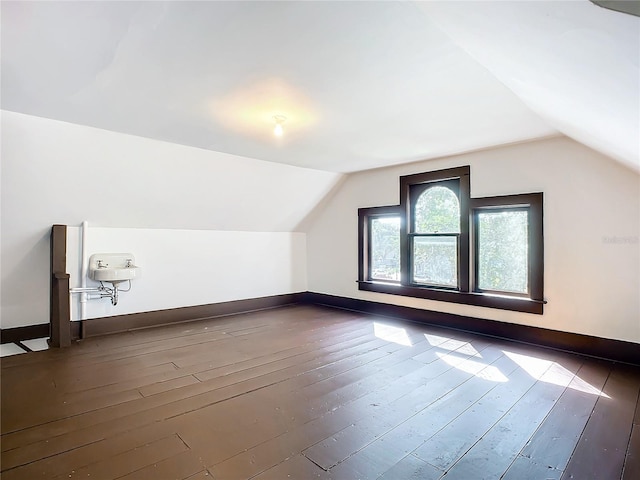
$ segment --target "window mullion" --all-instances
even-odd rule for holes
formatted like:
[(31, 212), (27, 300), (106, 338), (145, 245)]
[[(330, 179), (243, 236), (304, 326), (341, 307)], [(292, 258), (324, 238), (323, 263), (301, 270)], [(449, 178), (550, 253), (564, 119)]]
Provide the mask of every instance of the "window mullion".
[(408, 210), (409, 206), (407, 202), (405, 209), (404, 207), (402, 211), (403, 215), (401, 218), (400, 233), (400, 252), (401, 270), (400, 281), (402, 285), (409, 285), (409, 273), (413, 267), (410, 260), (409, 250), (410, 246), (409, 235), (408, 229), (409, 229), (410, 218), (411, 218)]

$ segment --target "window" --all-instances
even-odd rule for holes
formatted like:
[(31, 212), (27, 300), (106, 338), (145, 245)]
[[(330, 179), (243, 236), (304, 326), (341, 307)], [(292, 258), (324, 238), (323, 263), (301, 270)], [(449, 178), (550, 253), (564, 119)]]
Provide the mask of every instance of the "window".
[(490, 291), (528, 294), (528, 212), (524, 209), (501, 209), (476, 212), (475, 218), (476, 222), (475, 226), (476, 238), (475, 250), (477, 257), (477, 290), (482, 291)]
[(543, 301), (543, 193), (527, 194), (471, 199), (471, 210), (473, 218), (474, 250), (474, 292), (482, 293), (524, 298), (542, 305)]
[(360, 209), (361, 220), (359, 224), (359, 249), (362, 259), (359, 270), (359, 278), (368, 281), (400, 283), (401, 277), (401, 260), (400, 237), (401, 216), (397, 207), (377, 207), (369, 209)]
[(375, 280), (400, 281), (400, 247), (399, 242), (400, 220), (398, 216), (375, 216), (370, 219), (369, 227), (370, 229), (370, 267), (371, 273), (370, 278)]
[(458, 289), (459, 283), (458, 259), (459, 255), (460, 217), (460, 204), (457, 194), (459, 182), (455, 180), (442, 182), (413, 185), (410, 188), (411, 201), (410, 205), (411, 221), (411, 230), (408, 235), (411, 263), (410, 280), (411, 284)]
[(543, 309), (543, 266), (542, 193), (482, 198), (470, 198), (470, 168), (467, 166), (400, 177), (400, 206), (359, 208), (359, 289), (364, 290), (541, 314)]

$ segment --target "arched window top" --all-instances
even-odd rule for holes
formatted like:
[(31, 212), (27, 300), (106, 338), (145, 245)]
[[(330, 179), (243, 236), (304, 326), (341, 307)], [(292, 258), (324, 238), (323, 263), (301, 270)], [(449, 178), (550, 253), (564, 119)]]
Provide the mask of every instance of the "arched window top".
[(441, 186), (434, 186), (425, 190), (418, 198), (415, 204), (414, 217), (415, 233), (424, 233), (428, 234), (439, 233), (447, 234), (456, 233), (460, 233), (460, 204), (457, 196), (450, 188)]

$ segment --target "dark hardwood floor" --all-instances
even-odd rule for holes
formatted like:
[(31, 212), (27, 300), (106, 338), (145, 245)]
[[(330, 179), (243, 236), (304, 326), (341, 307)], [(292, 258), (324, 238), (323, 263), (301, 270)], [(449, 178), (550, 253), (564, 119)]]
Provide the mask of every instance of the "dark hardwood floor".
[(292, 306), (276, 309), (88, 339), (66, 349), (27, 353), (2, 359), (1, 479), (250, 479), (419, 480), (432, 479), (640, 479), (640, 368), (506, 341), (322, 307)]

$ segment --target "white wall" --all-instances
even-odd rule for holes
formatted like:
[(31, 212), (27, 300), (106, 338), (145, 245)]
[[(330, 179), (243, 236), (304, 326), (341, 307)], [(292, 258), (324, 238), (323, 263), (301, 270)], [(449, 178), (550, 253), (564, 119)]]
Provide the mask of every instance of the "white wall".
[[(122, 294), (119, 306), (110, 307), (107, 300), (90, 304), (90, 316), (109, 315), (230, 300), (305, 290), (384, 302), (560, 330), (640, 342), (640, 175), (581, 145), (563, 137), (419, 163), (352, 174), (345, 178), (335, 174), (260, 161), (3, 111), (2, 115), (0, 235), (1, 328), (49, 322), (49, 231), (54, 222), (78, 227), (83, 220), (90, 221), (90, 250), (120, 250), (133, 252), (144, 273), (131, 292)], [(399, 175), (470, 164), (472, 197), (538, 191), (545, 192), (545, 295), (549, 302), (541, 316), (357, 291), (357, 207), (397, 204)], [(306, 215), (342, 179), (343, 183), (304, 224), (306, 233), (307, 285), (304, 279), (305, 237), (295, 234)], [(237, 281), (252, 268), (241, 261), (257, 261), (264, 276), (255, 284)], [(180, 258), (198, 281), (196, 290), (183, 289), (190, 278), (180, 273)], [(233, 255), (219, 256), (199, 246), (206, 244), (225, 250), (234, 244)], [(259, 250), (240, 257), (238, 246), (259, 245)], [(216, 265), (222, 267), (216, 278), (204, 279)], [(164, 277), (160, 270), (166, 257), (172, 266)], [(179, 295), (168, 295), (170, 284)]]
[[(567, 138), (561, 137), (406, 165), (351, 174), (307, 227), (308, 286), (310, 291), (477, 317), (635, 342), (640, 340), (640, 175), (616, 162)], [(545, 296), (548, 301), (543, 316), (360, 291), (357, 287), (357, 208), (399, 204), (399, 176), (462, 165), (471, 165), (471, 196), (477, 197), (543, 191), (545, 196), (544, 215), (545, 254)]]
[[(133, 280), (131, 291), (120, 293), (118, 305), (113, 306), (108, 298), (87, 301), (86, 318), (93, 318), (267, 296), (306, 291), (306, 253), (305, 234), (284, 232), (244, 232), (189, 230), (103, 228), (88, 227), (87, 234), (87, 256), (97, 253), (132, 253), (136, 263), (141, 269), (141, 276)], [(71, 288), (80, 286), (81, 276), (80, 227), (69, 227), (67, 234), (67, 271), (70, 275)], [(75, 294), (72, 301), (72, 320), (79, 319), (79, 295)], [(87, 286), (98, 286), (99, 282), (87, 279)], [(128, 288), (126, 283), (119, 288)]]
[[(0, 326), (6, 328), (49, 322), (49, 235), (52, 224), (80, 225), (86, 219), (93, 227), (114, 227), (130, 229), (201, 230), (221, 233), (215, 241), (228, 242), (224, 232), (292, 232), (298, 230), (297, 226), (340, 178), (338, 174), (272, 163), (127, 135), (26, 115), (3, 111), (1, 119), (1, 214), (0, 279), (1, 285)], [(269, 235), (269, 255), (280, 259), (284, 254), (286, 242), (291, 241), (291, 255), (302, 255), (301, 239), (293, 236), (286, 240)], [(243, 284), (228, 285), (223, 299), (212, 287), (211, 301), (246, 298)], [(278, 290), (286, 283), (302, 289), (298, 272), (277, 280)], [(127, 248), (139, 258), (144, 259), (145, 252), (135, 248)], [(248, 242), (236, 234), (232, 242)], [(225, 268), (235, 264), (224, 257)], [(155, 305), (164, 305), (164, 299), (158, 298)], [(227, 269), (220, 276), (233, 276)], [(178, 251), (179, 245), (175, 245), (171, 255)], [(145, 269), (144, 276), (154, 274)], [(184, 302), (196, 301), (185, 297)]]

